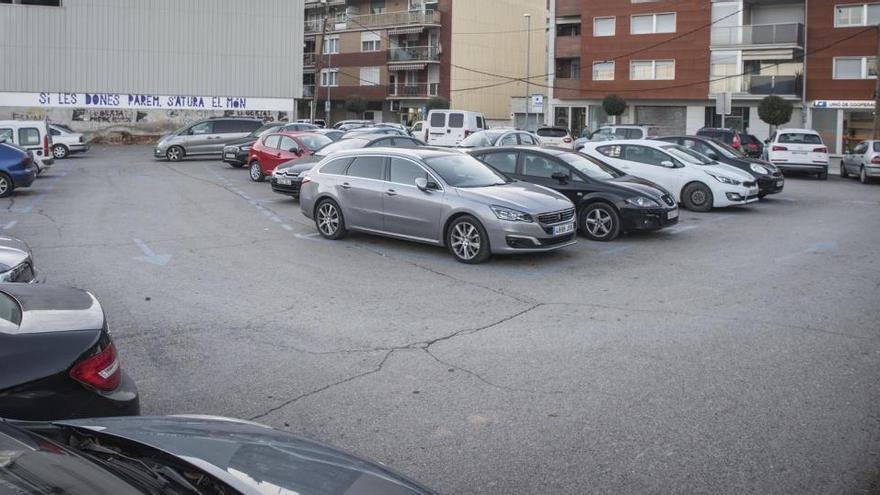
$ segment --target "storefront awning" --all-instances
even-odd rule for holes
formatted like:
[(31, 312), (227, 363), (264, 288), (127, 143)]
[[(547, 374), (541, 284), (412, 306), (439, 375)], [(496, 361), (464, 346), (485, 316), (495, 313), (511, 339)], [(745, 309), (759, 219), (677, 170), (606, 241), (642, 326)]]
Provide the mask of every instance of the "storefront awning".
[(393, 65), (389, 65), (389, 70), (393, 71), (397, 70), (398, 71), (403, 71), (422, 70), (426, 68), (426, 64), (422, 63), (423, 64), (407, 64)]
[(425, 27), (419, 26), (421, 27), (413, 27), (403, 28), (389, 29), (387, 35), (395, 35), (416, 34), (421, 33)]

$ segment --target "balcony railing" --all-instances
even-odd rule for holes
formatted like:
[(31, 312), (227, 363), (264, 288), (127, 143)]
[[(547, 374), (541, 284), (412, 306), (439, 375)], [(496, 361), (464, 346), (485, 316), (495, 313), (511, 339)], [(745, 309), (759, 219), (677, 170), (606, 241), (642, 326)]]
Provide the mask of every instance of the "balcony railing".
[(304, 53), (303, 56), (303, 64), (304, 66), (308, 66), (315, 65), (316, 58), (316, 54), (314, 53)]
[(780, 45), (789, 45), (803, 48), (804, 34), (803, 24), (797, 23), (786, 23), (784, 24), (771, 24), (722, 27), (714, 27), (711, 31), (711, 46), (757, 46)]
[(429, 10), (423, 11), (405, 11), (349, 16), (346, 19), (331, 23), (332, 30), (341, 31), (351, 29), (358, 30), (356, 29), (427, 24), (440, 24), (441, 20), (441, 15), (439, 11)]
[(395, 97), (422, 97), (424, 98), (438, 96), (439, 94), (439, 83), (401, 83), (397, 84), (390, 84), (388, 87), (388, 96)]
[(304, 84), (303, 86), (303, 90), (302, 94), (304, 98), (310, 98), (314, 96), (315, 92), (315, 85), (313, 84)]
[(433, 46), (420, 46), (418, 47), (392, 48), (389, 51), (388, 60), (392, 62), (419, 61), (440, 61), (439, 47)]
[(780, 95), (795, 96), (800, 94), (802, 90), (802, 76), (798, 75), (744, 75), (726, 79), (716, 80), (711, 83), (710, 93), (730, 92), (741, 95)]
[(324, 23), (323, 19), (307, 19), (305, 22), (305, 27), (304, 29), (306, 34), (312, 34), (322, 32)]

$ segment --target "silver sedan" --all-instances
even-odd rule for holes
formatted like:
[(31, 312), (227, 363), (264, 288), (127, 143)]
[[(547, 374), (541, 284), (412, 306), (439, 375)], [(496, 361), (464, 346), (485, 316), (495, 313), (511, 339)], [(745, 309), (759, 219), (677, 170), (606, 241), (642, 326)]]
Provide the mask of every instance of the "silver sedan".
[(880, 177), (880, 141), (871, 140), (861, 142), (843, 156), (840, 167), (840, 173), (841, 177), (846, 178), (850, 176), (856, 176), (863, 184), (868, 183), (871, 179)]
[(447, 247), (456, 260), (465, 263), (479, 263), (487, 260), (492, 253), (521, 253), (549, 251), (575, 244), (575, 207), (567, 197), (550, 189), (528, 183), (512, 181), (470, 156), (457, 151), (432, 148), (412, 149), (376, 148), (338, 152), (324, 159), (303, 177), (300, 199), (302, 214), (314, 220), (320, 234), (327, 239), (340, 239), (349, 231), (357, 231)]

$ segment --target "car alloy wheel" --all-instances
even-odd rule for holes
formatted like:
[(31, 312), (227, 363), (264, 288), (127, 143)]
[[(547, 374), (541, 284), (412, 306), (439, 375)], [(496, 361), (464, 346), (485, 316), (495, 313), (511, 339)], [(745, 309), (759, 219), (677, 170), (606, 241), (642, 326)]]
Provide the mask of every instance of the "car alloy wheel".
[(619, 233), (619, 222), (617, 213), (610, 206), (600, 203), (596, 203), (586, 207), (580, 217), (582, 229), (582, 231), (589, 239), (597, 241), (610, 241), (616, 238)]
[(327, 199), (318, 204), (315, 215), (315, 222), (320, 234), (325, 238), (333, 240), (340, 239), (346, 234), (346, 230), (343, 216), (338, 206), (334, 201)]
[(262, 172), (261, 166), (258, 161), (253, 161), (250, 166), (250, 177), (252, 181), (257, 182), (263, 182), (265, 177)]
[(52, 147), (52, 153), (55, 159), (65, 159), (68, 155), (68, 149), (64, 145), (58, 144)]
[(481, 263), (489, 258), (490, 254), (487, 235), (481, 224), (474, 217), (466, 216), (457, 220), (450, 226), (448, 236), (448, 247), (455, 258), (462, 263), (473, 264)]
[(705, 184), (699, 183), (692, 183), (685, 187), (682, 196), (682, 201), (688, 210), (703, 212), (711, 211), (714, 201), (711, 190)]
[(0, 174), (0, 198), (8, 196), (12, 191), (11, 185), (11, 181), (8, 176), (4, 174)]
[(866, 184), (868, 183), (868, 179), (865, 168), (863, 165), (860, 169), (859, 179), (862, 184)]
[(181, 160), (183, 155), (183, 150), (177, 146), (173, 146), (166, 151), (166, 157), (169, 161), (176, 162)]

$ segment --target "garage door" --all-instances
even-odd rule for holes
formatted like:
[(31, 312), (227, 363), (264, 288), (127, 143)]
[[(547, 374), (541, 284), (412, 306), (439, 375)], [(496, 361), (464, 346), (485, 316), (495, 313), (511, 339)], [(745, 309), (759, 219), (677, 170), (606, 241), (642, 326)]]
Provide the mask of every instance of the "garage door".
[(655, 126), (659, 129), (656, 132), (660, 135), (681, 135), (686, 133), (686, 106), (636, 106), (636, 123)]

